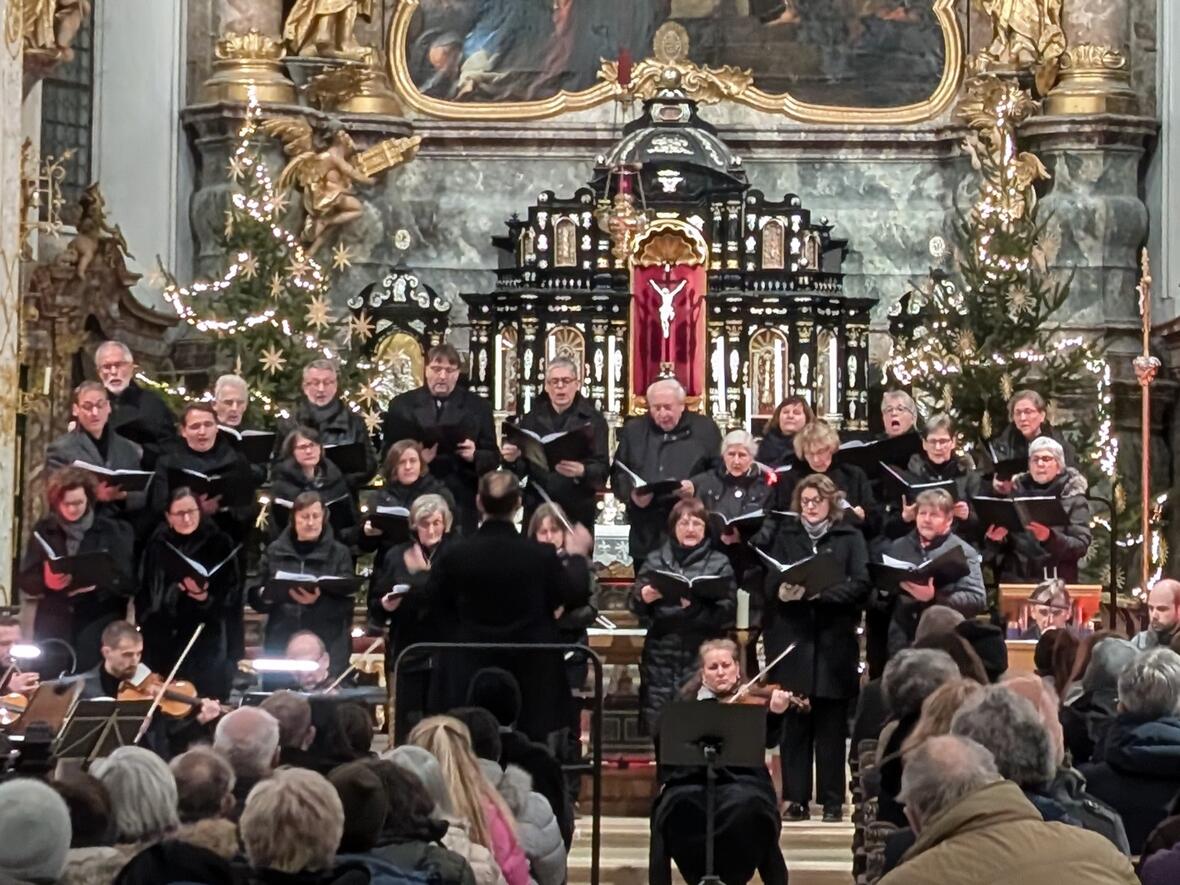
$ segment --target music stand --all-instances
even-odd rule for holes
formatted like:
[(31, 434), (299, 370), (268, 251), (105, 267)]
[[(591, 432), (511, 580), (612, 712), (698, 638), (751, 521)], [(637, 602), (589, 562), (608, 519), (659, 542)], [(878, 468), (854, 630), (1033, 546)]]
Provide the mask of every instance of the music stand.
[(686, 701), (670, 703), (664, 707), (659, 723), (661, 764), (691, 767), (706, 767), (706, 820), (705, 867), (701, 885), (721, 885), (721, 880), (714, 874), (714, 861), (716, 768), (721, 767), (739, 767), (754, 768), (765, 765), (766, 710), (763, 706)]
[(121, 746), (134, 745), (141, 726), (152, 704), (151, 700), (133, 701), (119, 701), (109, 698), (79, 701), (58, 738), (56, 752), (59, 760), (80, 759), (83, 770), (87, 769), (94, 759), (108, 755)]

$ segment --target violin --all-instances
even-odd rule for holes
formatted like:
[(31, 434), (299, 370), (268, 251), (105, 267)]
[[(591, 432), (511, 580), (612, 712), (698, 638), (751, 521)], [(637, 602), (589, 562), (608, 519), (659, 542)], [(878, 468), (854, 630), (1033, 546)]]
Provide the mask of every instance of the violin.
[(15, 723), (28, 706), (28, 698), (24, 695), (16, 692), (12, 692), (0, 696), (0, 727), (6, 727)]
[[(194, 685), (190, 682), (182, 680), (175, 680), (164, 690), (165, 679), (157, 673), (150, 673), (137, 683), (124, 681), (120, 686), (117, 696), (118, 701), (150, 701), (158, 699), (158, 710), (170, 718), (184, 718), (202, 705), (203, 701)], [(222, 713), (228, 712), (230, 708), (220, 705)]]

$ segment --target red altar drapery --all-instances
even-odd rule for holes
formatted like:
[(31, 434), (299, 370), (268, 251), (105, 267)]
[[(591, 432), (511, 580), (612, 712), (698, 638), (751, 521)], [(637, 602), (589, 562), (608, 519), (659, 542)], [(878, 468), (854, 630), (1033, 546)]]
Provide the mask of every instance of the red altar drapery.
[[(632, 388), (636, 396), (643, 396), (648, 386), (660, 377), (662, 363), (672, 363), (675, 375), (690, 397), (704, 396), (707, 339), (706, 337), (705, 295), (707, 280), (705, 267), (698, 265), (677, 264), (632, 268), (631, 347)], [(668, 335), (663, 334), (666, 319)]]

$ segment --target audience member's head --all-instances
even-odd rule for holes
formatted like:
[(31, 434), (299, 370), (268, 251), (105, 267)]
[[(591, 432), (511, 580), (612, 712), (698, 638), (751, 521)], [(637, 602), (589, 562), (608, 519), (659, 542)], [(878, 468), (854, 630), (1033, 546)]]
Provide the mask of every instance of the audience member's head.
[(72, 835), (70, 848), (85, 848), (114, 845), (116, 837), (115, 822), (109, 794), (101, 781), (89, 774), (78, 772), (54, 781), (51, 785), (65, 801), (69, 811)]
[(955, 628), (955, 632), (966, 640), (981, 660), (990, 682), (995, 683), (1008, 670), (1008, 653), (1003, 631), (995, 625), (968, 619)]
[(1105, 636), (1090, 646), (1089, 657), (1081, 671), (1081, 682), (1083, 691), (1091, 693), (1106, 692), (1117, 692), (1120, 674), (1136, 659), (1137, 651), (1130, 641), (1117, 636)]
[(260, 704), (260, 708), (274, 717), (279, 725), (279, 747), (306, 750), (310, 747), (315, 736), (315, 730), (312, 720), (311, 705), (305, 696), (289, 690), (281, 690), (273, 693)]
[(476, 673), (469, 686), (466, 704), (488, 710), (497, 720), (502, 728), (512, 728), (519, 718), (522, 702), (521, 690), (515, 676), (510, 672), (501, 668), (489, 667), (481, 670)]
[(231, 812), (235, 803), (233, 792), (235, 784), (235, 775), (229, 762), (221, 754), (206, 746), (197, 746), (171, 760), (170, 767), (176, 782), (179, 818), (182, 823), (187, 823), (225, 816)]
[(179, 826), (177, 807), (178, 800), (176, 782), (166, 763), (156, 754), (144, 748), (124, 745), (95, 763), (91, 771), (105, 786), (109, 794), (116, 824), (117, 840), (121, 843), (145, 842), (160, 839)]
[(952, 630), (945, 632), (937, 632), (926, 636), (914, 643), (913, 648), (943, 651), (950, 656), (958, 668), (960, 674), (965, 678), (971, 679), (982, 685), (989, 683), (986, 671), (978, 656), (967, 642)]
[(239, 826), (246, 855), (252, 867), (290, 873), (323, 871), (332, 868), (344, 828), (344, 811), (336, 790), (323, 776), (309, 770), (296, 768), (281, 768), (252, 788), (246, 800)]
[(957, 610), (945, 605), (935, 604), (928, 607), (920, 616), (915, 633), (915, 642), (919, 642), (929, 636), (939, 634), (953, 632), (956, 627), (965, 620), (964, 615)]
[(955, 805), (975, 791), (1002, 780), (991, 753), (973, 740), (953, 735), (932, 737), (916, 748), (907, 759), (902, 775), (899, 799), (905, 806), (905, 813), (915, 832), (920, 833), (926, 822)]
[(441, 816), (450, 816), (454, 814), (454, 807), (439, 762), (429, 750), (407, 743), (388, 752), (385, 757), (390, 761), (409, 774), (413, 775), (422, 785), (433, 804), (435, 813)]
[(497, 720), (488, 710), (479, 707), (470, 706), (452, 709), (448, 714), (465, 724), (471, 737), (472, 748), (477, 758), (499, 762), (501, 754), (501, 742)]
[(1037, 791), (1044, 788), (1053, 778), (1057, 767), (1050, 737), (1038, 712), (1027, 699), (1001, 685), (990, 687), (977, 701), (966, 704), (953, 718), (951, 730), (952, 734), (971, 739), (990, 751), (1000, 774), (1026, 790)]
[(358, 757), (368, 756), (371, 752), (373, 737), (373, 724), (365, 707), (355, 703), (338, 704), (337, 715), (344, 737), (351, 752)]
[(213, 748), (229, 762), (238, 779), (255, 779), (268, 777), (276, 763), (279, 743), (279, 724), (271, 714), (256, 707), (243, 706), (222, 717), (216, 727)]
[(949, 734), (954, 716), (967, 702), (979, 698), (985, 689), (979, 682), (968, 678), (958, 678), (942, 684), (922, 702), (921, 714), (915, 727), (902, 743), (902, 754), (908, 754), (925, 740), (931, 737)]
[(1119, 710), (1137, 719), (1148, 720), (1174, 716), (1180, 711), (1180, 655), (1167, 648), (1155, 648), (1139, 656), (1120, 674), (1118, 682)]
[(960, 677), (959, 670), (953, 659), (945, 652), (921, 649), (903, 649), (894, 656), (885, 667), (882, 678), (882, 689), (885, 702), (892, 718), (898, 720), (918, 714), (924, 699), (943, 683)]
[(62, 876), (71, 844), (71, 817), (66, 802), (59, 793), (41, 781), (19, 777), (0, 785), (0, 876), (4, 881), (33, 882), (55, 882)]
[(362, 853), (370, 851), (377, 845), (386, 821), (388, 800), (381, 779), (367, 760), (359, 760), (336, 767), (329, 773), (328, 779), (338, 794), (344, 813), (344, 825), (338, 850), (342, 853)]
[(423, 782), (408, 770), (389, 760), (379, 759), (365, 761), (381, 780), (387, 803), (383, 838), (395, 841), (423, 840), (436, 841), (445, 834), (446, 824), (434, 820), (435, 804)]
[(1000, 685), (1004, 688), (1028, 700), (1038, 714), (1049, 736), (1052, 749), (1055, 770), (1063, 763), (1065, 754), (1065, 740), (1059, 712), (1060, 702), (1056, 692), (1040, 678), (1029, 674), (1009, 675)]
[(1161, 579), (1150, 589), (1147, 601), (1150, 629), (1155, 632), (1161, 645), (1169, 643), (1180, 625), (1180, 581), (1172, 579)]

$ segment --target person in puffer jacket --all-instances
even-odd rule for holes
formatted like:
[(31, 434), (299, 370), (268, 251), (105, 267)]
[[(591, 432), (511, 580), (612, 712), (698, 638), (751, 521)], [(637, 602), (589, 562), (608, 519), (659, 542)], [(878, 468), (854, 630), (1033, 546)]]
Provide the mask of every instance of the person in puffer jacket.
[(499, 766), (500, 744), (498, 722), (490, 712), (477, 706), (452, 709), (449, 714), (466, 724), (472, 738), (472, 747), (478, 759), (482, 773), (502, 797), (516, 819), (518, 840), (529, 862), (531, 881), (537, 885), (561, 885), (566, 881), (567, 859), (565, 844), (553, 810), (544, 796), (533, 790), (531, 775), (515, 765)]

